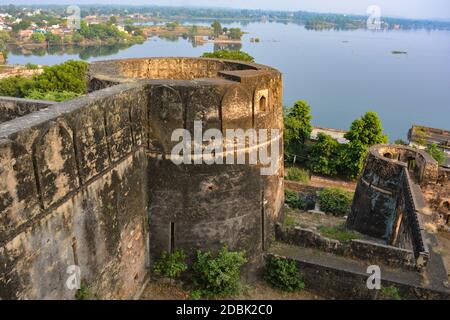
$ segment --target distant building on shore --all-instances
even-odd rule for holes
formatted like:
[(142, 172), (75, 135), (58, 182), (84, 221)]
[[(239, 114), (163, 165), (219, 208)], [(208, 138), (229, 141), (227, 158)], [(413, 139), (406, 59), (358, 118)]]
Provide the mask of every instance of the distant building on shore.
[(318, 126), (314, 126), (310, 136), (310, 140), (313, 142), (317, 141), (319, 133), (322, 133), (330, 136), (342, 144), (345, 144), (349, 142), (344, 136), (348, 131), (338, 129), (330, 128), (326, 128)]

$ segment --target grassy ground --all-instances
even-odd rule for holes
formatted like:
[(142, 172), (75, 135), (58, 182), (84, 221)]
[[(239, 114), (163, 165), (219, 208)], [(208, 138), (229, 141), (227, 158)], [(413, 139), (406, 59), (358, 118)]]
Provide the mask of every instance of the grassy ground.
[(342, 217), (338, 217), (317, 213), (311, 213), (296, 209), (286, 208), (285, 211), (286, 212), (285, 225), (290, 226), (298, 226), (318, 231), (322, 235), (329, 238), (338, 240), (342, 242), (348, 241), (352, 239), (359, 239), (364, 237), (358, 233), (345, 229), (346, 218)]
[[(269, 285), (262, 281), (258, 281), (258, 282), (247, 285), (243, 293), (227, 298), (231, 300), (320, 300), (324, 298), (304, 290), (291, 293), (284, 292), (273, 288)], [(141, 300), (184, 300), (188, 299), (189, 291), (187, 291), (179, 284), (162, 283), (153, 281), (148, 284), (141, 297)]]

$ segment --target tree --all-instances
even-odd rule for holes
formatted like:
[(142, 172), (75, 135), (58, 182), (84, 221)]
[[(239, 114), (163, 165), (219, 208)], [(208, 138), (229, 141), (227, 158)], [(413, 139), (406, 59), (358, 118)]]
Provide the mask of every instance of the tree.
[(310, 114), (311, 107), (304, 101), (297, 101), (292, 108), (287, 110), (284, 120), (285, 128), (284, 132), (285, 156), (285, 160), (290, 162), (295, 160), (296, 156), (300, 156), (300, 162), (307, 157), (305, 141), (309, 138), (312, 131), (311, 121), (312, 117)]
[(254, 58), (247, 53), (242, 51), (223, 50), (219, 50), (212, 53), (205, 53), (201, 56), (208, 58), (215, 58), (224, 59), (237, 60), (247, 62), (253, 62)]
[(46, 36), (43, 34), (39, 32), (34, 32), (31, 36), (30, 40), (31, 39), (34, 43), (44, 43), (46, 40)]
[(439, 165), (442, 165), (444, 162), (446, 157), (444, 152), (440, 149), (439, 148), (437, 144), (433, 143), (434, 144), (430, 144), (426, 149), (426, 152), (430, 155), (437, 161)]
[(109, 19), (108, 23), (111, 24), (117, 24), (117, 18), (115, 16), (111, 16)]
[(45, 36), (46, 39), (48, 43), (53, 44), (61, 44), (62, 39), (61, 38), (59, 35), (52, 34), (51, 32), (47, 32)]
[(232, 39), (236, 40), (240, 40), (242, 36), (242, 32), (240, 28), (230, 28), (229, 31), (229, 37)]
[(22, 98), (26, 96), (27, 92), (32, 88), (33, 82), (32, 80), (21, 76), (15, 76), (9, 77), (4, 79), (0, 81), (0, 96), (9, 96)]
[(350, 141), (342, 149), (339, 158), (340, 173), (352, 179), (356, 178), (362, 169), (365, 157), (366, 157), (369, 147), (374, 146), (372, 145), (387, 143), (388, 138), (383, 132), (381, 121), (376, 112), (369, 111), (359, 119), (357, 119), (353, 122), (349, 131), (345, 134), (345, 138)]
[(83, 37), (80, 33), (76, 32), (74, 32), (72, 36), (72, 38), (73, 42), (77, 44), (83, 41)]
[(43, 92), (52, 91), (68, 91), (80, 94), (85, 94), (87, 89), (86, 84), (87, 63), (82, 61), (69, 60), (61, 64), (48, 67), (44, 67), (44, 72), (41, 74), (36, 76), (34, 80), (34, 88), (39, 91)]
[(285, 120), (285, 138), (290, 142), (297, 142), (303, 145), (310, 136), (312, 129), (311, 123), (312, 117), (310, 114), (312, 108), (304, 101), (300, 100), (295, 102), (293, 107), (287, 110)]
[(21, 30), (25, 30), (29, 28), (31, 24), (31, 22), (27, 19), (28, 20), (23, 19), (23, 20), (16, 24), (13, 24), (12, 27), (12, 31), (16, 33), (20, 31)]
[(309, 152), (308, 159), (308, 166), (311, 171), (318, 174), (333, 176), (338, 174), (338, 158), (340, 146), (339, 142), (330, 136), (319, 132), (317, 141), (311, 148)]
[(341, 145), (339, 151), (337, 160), (338, 170), (339, 174), (350, 179), (356, 179), (362, 169), (364, 165), (364, 161), (368, 151), (369, 147), (357, 142), (349, 142), (351, 143)]
[(195, 25), (194, 25), (189, 29), (188, 33), (188, 37), (190, 38), (193, 38), (198, 35), (198, 27)]
[(376, 112), (370, 111), (363, 116), (359, 119), (356, 119), (352, 124), (349, 132), (346, 133), (345, 138), (351, 142), (358, 142), (366, 146), (371, 146), (373, 145), (387, 143), (388, 139), (386, 135), (383, 134), (383, 130), (381, 122)]
[(213, 29), (213, 33), (215, 37), (217, 37), (221, 35), (223, 30), (221, 25), (219, 21), (215, 20), (212, 24), (211, 26)]
[[(5, 31), (1, 30), (0, 33), (0, 56), (3, 55), (3, 59), (0, 59), (0, 64), (5, 62), (7, 58), (8, 52), (8, 51), (6, 47), (7, 44), (10, 39), (10, 38), (9, 34)], [(2, 60), (4, 61), (1, 61)]]

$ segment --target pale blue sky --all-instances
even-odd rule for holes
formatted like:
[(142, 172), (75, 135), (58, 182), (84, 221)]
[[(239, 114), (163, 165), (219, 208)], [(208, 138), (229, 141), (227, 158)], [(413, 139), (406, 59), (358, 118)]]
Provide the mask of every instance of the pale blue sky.
[(256, 9), (289, 10), (301, 10), (319, 12), (327, 12), (365, 14), (366, 8), (370, 5), (377, 5), (381, 7), (382, 15), (415, 18), (433, 18), (450, 20), (450, 0), (138, 0), (130, 1), (108, 0), (4, 0), (0, 0), (0, 4), (16, 4), (20, 3), (27, 4), (45, 4), (49, 3), (60, 4), (125, 4), (169, 5), (176, 6), (184, 5), (191, 6), (212, 6)]

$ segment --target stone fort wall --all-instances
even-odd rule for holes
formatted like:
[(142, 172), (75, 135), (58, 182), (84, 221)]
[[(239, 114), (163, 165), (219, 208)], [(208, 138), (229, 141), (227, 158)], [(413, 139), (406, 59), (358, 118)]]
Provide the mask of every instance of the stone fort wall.
[(352, 207), (352, 211), (347, 221), (347, 226), (362, 233), (384, 240), (388, 244), (403, 248), (413, 250), (417, 265), (419, 269), (426, 265), (430, 254), (427, 243), (423, 220), (430, 214), (422, 189), (437, 183), (439, 174), (439, 168), (437, 162), (426, 153), (420, 150), (403, 146), (379, 145), (371, 148), (365, 162), (364, 168), (358, 183)]
[[(75, 292), (65, 288), (68, 265), (80, 265), (82, 280), (93, 294), (101, 298), (130, 298), (137, 292), (148, 272), (149, 266), (162, 252), (182, 248), (192, 255), (195, 249), (217, 249), (226, 243), (232, 250), (245, 250), (252, 268), (262, 263), (262, 254), (273, 236), (274, 224), (282, 219), (283, 189), (282, 139), (274, 138), (280, 147), (279, 169), (273, 176), (260, 175), (261, 162), (254, 165), (174, 165), (169, 156), (174, 143), (170, 139), (173, 129), (184, 128), (193, 133), (193, 121), (202, 120), (204, 128), (216, 128), (223, 131), (229, 128), (282, 129), (281, 74), (276, 70), (260, 65), (210, 59), (178, 58), (157, 58), (153, 59), (132, 59), (91, 63), (88, 79), (90, 94), (0, 123), (0, 298), (73, 298)], [(247, 146), (240, 147), (248, 153)]]

